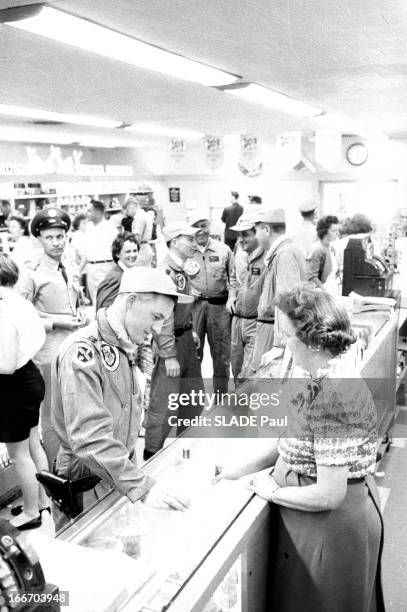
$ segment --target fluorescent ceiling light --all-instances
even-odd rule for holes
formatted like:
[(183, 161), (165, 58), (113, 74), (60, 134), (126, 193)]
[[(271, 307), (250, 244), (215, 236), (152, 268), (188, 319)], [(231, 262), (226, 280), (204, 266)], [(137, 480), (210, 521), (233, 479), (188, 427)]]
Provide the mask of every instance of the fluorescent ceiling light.
[(150, 146), (152, 143), (137, 140), (137, 141), (125, 140), (91, 137), (88, 138), (84, 138), (82, 139), (78, 138), (74, 144), (78, 144), (83, 147), (100, 148), (135, 148), (139, 147)]
[(8, 25), (107, 57), (130, 64), (186, 80), (210, 86), (217, 86), (231, 84), (237, 80), (236, 76), (169, 52), (137, 40), (81, 18), (45, 6), (39, 13), (30, 17), (16, 21), (5, 21)]
[(242, 86), (226, 88), (222, 90), (229, 94), (239, 97), (248, 101), (273, 108), (282, 112), (302, 117), (310, 117), (320, 115), (324, 112), (322, 109), (295, 100), (283, 94), (278, 93), (257, 84), (249, 84), (246, 86), (242, 84)]
[(120, 126), (121, 122), (85, 115), (67, 114), (50, 111), (14, 106), (12, 105), (0, 104), (0, 114), (42, 121), (51, 121), (96, 127), (109, 128), (114, 128)]
[(165, 136), (177, 138), (196, 139), (202, 138), (204, 134), (196, 131), (174, 128), (145, 124), (134, 124), (124, 129), (133, 132), (161, 136)]
[(0, 127), (0, 141), (24, 142), (31, 143), (60, 144), (70, 144), (73, 140), (73, 135), (56, 134), (51, 132), (43, 131), (42, 130), (38, 132), (18, 128), (4, 127)]

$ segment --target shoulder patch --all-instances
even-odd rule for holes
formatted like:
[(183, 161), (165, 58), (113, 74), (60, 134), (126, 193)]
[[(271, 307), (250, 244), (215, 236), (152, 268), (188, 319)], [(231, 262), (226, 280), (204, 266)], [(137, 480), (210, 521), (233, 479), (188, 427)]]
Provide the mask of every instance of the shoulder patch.
[(183, 291), (185, 288), (186, 284), (186, 280), (184, 274), (180, 273), (178, 273), (175, 275), (175, 279), (178, 291)]
[(87, 343), (82, 342), (77, 344), (75, 353), (72, 359), (72, 361), (78, 365), (83, 366), (89, 366), (95, 364), (95, 354), (93, 349)]
[(185, 263), (184, 268), (185, 272), (190, 276), (194, 276), (197, 275), (200, 270), (200, 266), (198, 262), (196, 260), (190, 259)]
[(102, 357), (102, 362), (106, 369), (112, 372), (116, 370), (119, 366), (120, 356), (117, 347), (111, 345), (101, 341), (100, 346)]

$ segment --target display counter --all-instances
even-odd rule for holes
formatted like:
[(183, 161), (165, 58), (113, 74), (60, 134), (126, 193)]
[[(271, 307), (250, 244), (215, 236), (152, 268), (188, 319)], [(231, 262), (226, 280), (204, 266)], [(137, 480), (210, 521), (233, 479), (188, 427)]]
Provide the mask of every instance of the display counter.
[[(59, 559), (64, 559), (63, 563), (42, 562), (47, 580), (56, 584), (63, 590), (70, 590), (70, 610), (117, 610), (151, 612), (169, 609), (173, 612), (197, 611), (214, 612), (229, 611), (260, 612), (266, 609), (268, 551), (270, 539), (270, 505), (248, 491), (242, 481), (224, 481), (212, 486), (215, 459), (223, 456), (229, 458), (241, 448), (241, 440), (209, 439), (187, 439), (183, 436), (176, 439), (145, 465), (146, 473), (167, 486), (177, 482), (187, 486), (192, 500), (191, 507), (185, 512), (151, 509), (139, 502), (133, 505), (115, 492), (110, 493), (60, 533), (56, 541), (60, 547)], [(358, 355), (360, 371), (364, 377), (376, 378), (382, 382), (376, 392), (381, 433), (387, 432), (394, 416), (395, 398), (395, 385), (383, 392), (383, 379), (394, 380), (398, 325), (398, 313), (393, 313), (389, 319), (376, 326), (375, 333), (367, 349)], [(95, 607), (81, 608), (81, 601), (85, 595), (93, 598)], [(183, 460), (183, 452), (188, 447), (191, 459)], [(245, 445), (256, 444), (256, 440), (246, 439)], [(72, 578), (72, 567), (76, 567), (76, 578)]]

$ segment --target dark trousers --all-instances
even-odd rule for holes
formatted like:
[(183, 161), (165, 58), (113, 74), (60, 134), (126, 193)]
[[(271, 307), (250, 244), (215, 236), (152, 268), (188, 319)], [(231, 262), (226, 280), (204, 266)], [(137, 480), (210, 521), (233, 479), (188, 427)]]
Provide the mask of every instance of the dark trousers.
[(198, 333), (200, 340), (200, 348), (198, 352), (200, 360), (202, 361), (205, 339), (207, 335), (213, 364), (213, 391), (220, 394), (228, 392), (228, 385), (230, 374), (230, 355), (231, 333), (231, 315), (227, 312), (225, 304), (210, 304), (205, 300), (199, 300), (194, 305), (193, 315), (194, 323), (194, 329)]
[[(169, 401), (171, 394), (177, 394), (204, 391), (204, 386), (201, 373), (201, 368), (191, 330), (188, 330), (176, 338), (177, 359), (180, 365), (180, 377), (168, 377), (166, 373), (165, 360), (160, 357), (155, 366), (152, 375), (150, 397), (150, 405), (146, 415), (145, 436), (145, 448), (148, 453), (154, 453), (161, 449), (171, 429), (167, 419), (172, 415), (176, 415), (180, 418), (192, 418), (201, 414), (203, 407), (202, 403), (183, 405), (176, 410), (169, 410)], [(181, 426), (177, 428), (177, 436), (186, 428)]]

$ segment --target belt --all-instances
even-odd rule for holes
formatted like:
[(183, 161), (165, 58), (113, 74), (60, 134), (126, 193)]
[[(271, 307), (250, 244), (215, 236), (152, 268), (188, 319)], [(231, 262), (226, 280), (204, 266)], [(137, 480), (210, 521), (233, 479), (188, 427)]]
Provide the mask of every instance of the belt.
[(111, 259), (108, 259), (104, 260), (100, 260), (88, 261), (89, 264), (95, 264), (110, 263), (114, 260)]
[(262, 323), (267, 324), (274, 325), (274, 319), (272, 320), (257, 319), (257, 320), (258, 323)]
[(206, 301), (210, 304), (215, 305), (221, 305), (226, 304), (226, 303), (228, 299), (228, 295), (223, 295), (225, 296), (212, 297), (208, 297), (200, 296), (199, 300)]
[(190, 324), (184, 327), (176, 328), (174, 329), (174, 333), (175, 337), (178, 337), (184, 334), (184, 332), (188, 331), (192, 329), (192, 324)]
[(257, 315), (250, 316), (246, 316), (234, 313), (233, 317), (234, 316), (238, 318), (242, 318), (246, 319), (251, 320), (257, 319)]

